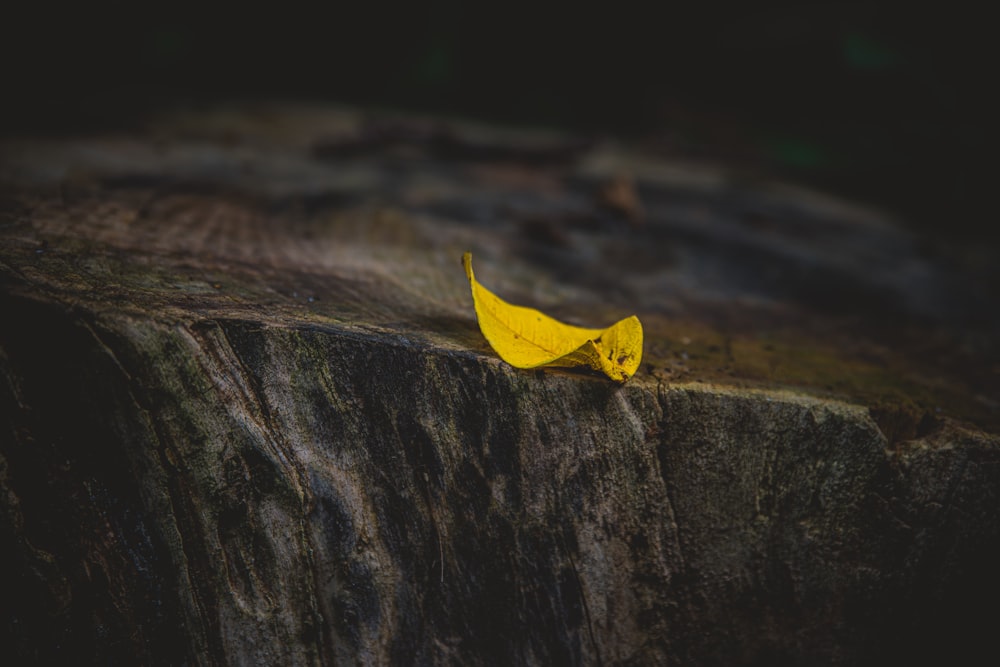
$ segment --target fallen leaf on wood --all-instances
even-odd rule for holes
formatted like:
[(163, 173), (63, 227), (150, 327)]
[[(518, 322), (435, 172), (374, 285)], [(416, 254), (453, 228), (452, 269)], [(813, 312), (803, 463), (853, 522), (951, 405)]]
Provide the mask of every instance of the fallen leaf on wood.
[(644, 223), (645, 213), (644, 208), (640, 200), (634, 181), (626, 176), (619, 176), (603, 186), (598, 194), (598, 202), (606, 208), (626, 218), (632, 227), (640, 227)]
[(462, 259), (466, 274), (470, 282), (475, 309), (481, 331), (492, 347), (503, 360), (518, 368), (533, 368), (545, 366), (568, 367), (584, 367), (603, 373), (613, 380), (623, 383), (637, 371), (641, 360), (643, 340), (642, 326), (636, 316), (626, 318), (605, 329), (593, 329), (577, 327), (560, 322), (534, 309), (509, 304), (477, 282), (471, 265), (471, 254), (466, 252)]

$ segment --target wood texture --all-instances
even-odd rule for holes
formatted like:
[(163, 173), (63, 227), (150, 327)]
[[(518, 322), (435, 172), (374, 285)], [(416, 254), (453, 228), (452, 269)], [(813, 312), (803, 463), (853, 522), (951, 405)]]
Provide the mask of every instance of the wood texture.
[[(4, 643), (20, 662), (74, 661), (139, 664), (835, 664), (968, 658), (987, 645), (997, 617), (987, 610), (1000, 591), (1000, 439), (997, 434), (996, 317), (982, 283), (916, 251), (916, 240), (878, 214), (820, 196), (602, 143), (415, 119), (373, 121), (339, 109), (279, 107), (168, 116), (126, 134), (57, 141), (27, 140), (4, 145), (0, 313), (0, 467)], [(479, 334), (459, 257), (465, 249), (476, 253), (477, 273), (515, 300), (587, 326), (637, 312), (647, 332), (644, 368), (625, 386), (567, 371), (515, 371), (495, 357)], [(632, 198), (607, 198), (608, 188), (632, 190)]]

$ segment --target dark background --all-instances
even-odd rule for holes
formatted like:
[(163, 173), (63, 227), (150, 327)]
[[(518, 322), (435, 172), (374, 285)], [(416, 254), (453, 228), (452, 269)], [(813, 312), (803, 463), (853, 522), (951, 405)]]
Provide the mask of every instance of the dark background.
[(361, 2), (307, 10), (296, 3), (200, 8), (166, 3), (5, 9), (0, 24), (4, 135), (70, 133), (125, 126), (152, 110), (224, 100), (282, 99), (332, 101), (372, 108), (427, 112), (513, 124), (562, 128), (590, 136), (620, 136), (664, 154), (724, 161), (749, 172), (775, 175), (884, 208), (933, 236), (968, 244), (995, 244), (995, 210), (989, 195), (996, 183), (994, 114), (988, 103), (997, 85), (994, 26), (982, 15), (967, 14), (953, 6), (931, 10), (882, 2), (758, 4), (680, 3), (640, 6), (612, 2), (590, 10), (574, 4), (433, 2), (405, 4)]

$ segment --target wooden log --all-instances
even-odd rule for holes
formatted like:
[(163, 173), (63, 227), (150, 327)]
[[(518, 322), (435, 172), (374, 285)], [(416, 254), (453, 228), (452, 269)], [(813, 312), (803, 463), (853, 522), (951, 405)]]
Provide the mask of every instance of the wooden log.
[[(997, 316), (983, 310), (990, 297), (977, 283), (916, 252), (914, 239), (878, 214), (816, 195), (606, 144), (418, 119), (371, 120), (342, 109), (278, 107), (171, 115), (123, 135), (10, 142), (3, 147), (0, 276), (2, 638), (15, 661), (168, 664), (806, 664), (970, 658), (989, 645), (1000, 553)], [(624, 387), (581, 372), (515, 370), (498, 359), (479, 334), (459, 257), (472, 249), (481, 281), (511, 300), (593, 327), (636, 313), (646, 328), (645, 364)]]

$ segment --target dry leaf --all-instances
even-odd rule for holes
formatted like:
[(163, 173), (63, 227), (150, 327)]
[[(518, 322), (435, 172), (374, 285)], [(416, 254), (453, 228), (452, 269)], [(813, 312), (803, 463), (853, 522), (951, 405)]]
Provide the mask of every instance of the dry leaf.
[(641, 227), (644, 222), (645, 214), (644, 208), (640, 200), (634, 181), (626, 176), (620, 175), (603, 186), (598, 194), (598, 202), (606, 208), (626, 218), (632, 227)]
[(643, 335), (640, 322), (636, 316), (628, 317), (605, 329), (588, 329), (562, 323), (534, 309), (510, 304), (501, 299), (477, 282), (471, 264), (471, 253), (463, 254), (463, 265), (471, 286), (475, 310), (482, 333), (493, 348), (504, 361), (518, 368), (533, 368), (543, 366), (586, 367), (605, 374), (613, 380), (623, 383), (637, 371), (641, 360)]

